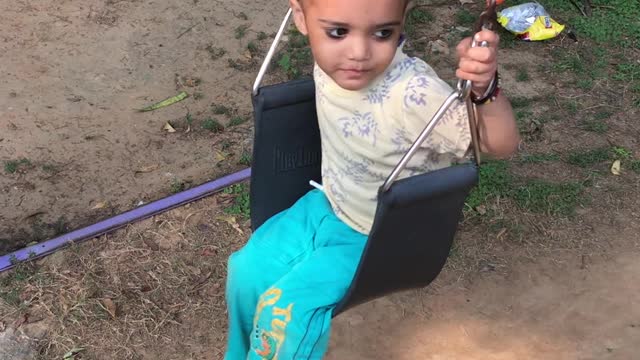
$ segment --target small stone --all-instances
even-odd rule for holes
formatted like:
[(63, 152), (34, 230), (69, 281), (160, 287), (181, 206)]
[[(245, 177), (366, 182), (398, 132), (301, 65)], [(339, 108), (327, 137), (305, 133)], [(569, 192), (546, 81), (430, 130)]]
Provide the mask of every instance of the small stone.
[(438, 40), (434, 41), (431, 41), (429, 44), (432, 53), (437, 53), (445, 55), (449, 55), (450, 51), (448, 45), (442, 40)]

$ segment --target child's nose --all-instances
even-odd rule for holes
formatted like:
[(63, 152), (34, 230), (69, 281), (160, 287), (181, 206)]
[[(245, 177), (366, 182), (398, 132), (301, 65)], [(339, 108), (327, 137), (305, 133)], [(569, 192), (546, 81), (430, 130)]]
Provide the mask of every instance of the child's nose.
[(368, 60), (371, 55), (371, 48), (369, 43), (369, 39), (357, 37), (354, 37), (349, 45), (349, 60), (360, 61)]

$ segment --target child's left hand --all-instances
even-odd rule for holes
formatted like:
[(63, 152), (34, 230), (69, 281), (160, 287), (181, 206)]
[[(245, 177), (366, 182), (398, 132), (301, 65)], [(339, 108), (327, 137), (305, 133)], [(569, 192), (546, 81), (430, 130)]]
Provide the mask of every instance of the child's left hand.
[(495, 75), (497, 68), (497, 49), (499, 41), (499, 35), (492, 31), (485, 29), (476, 34), (476, 40), (479, 45), (483, 41), (488, 41), (488, 47), (477, 46), (471, 49), (471, 38), (467, 38), (462, 40), (457, 47), (457, 53), (459, 60), (458, 68), (456, 72), (456, 76), (461, 79), (472, 81), (473, 85), (472, 90), (476, 96), (480, 96), (484, 93)]

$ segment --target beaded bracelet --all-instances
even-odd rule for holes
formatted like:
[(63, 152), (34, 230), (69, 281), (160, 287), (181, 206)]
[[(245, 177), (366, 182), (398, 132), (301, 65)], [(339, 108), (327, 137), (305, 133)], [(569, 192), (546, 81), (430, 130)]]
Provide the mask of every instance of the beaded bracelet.
[(500, 91), (499, 83), (500, 77), (497, 70), (492, 80), (484, 94), (480, 98), (476, 98), (472, 92), (472, 102), (477, 105), (483, 105), (488, 104), (496, 100), (497, 96), (498, 96)]

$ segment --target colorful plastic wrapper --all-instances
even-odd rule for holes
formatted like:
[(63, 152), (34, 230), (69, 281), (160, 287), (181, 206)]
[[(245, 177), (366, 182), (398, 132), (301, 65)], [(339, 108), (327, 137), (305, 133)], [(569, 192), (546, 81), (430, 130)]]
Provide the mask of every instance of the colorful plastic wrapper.
[(551, 18), (542, 5), (535, 2), (530, 2), (504, 9), (498, 13), (498, 21), (504, 28), (513, 33), (523, 40), (532, 41), (538, 41), (550, 39), (557, 36), (564, 30), (565, 26), (560, 24)]

